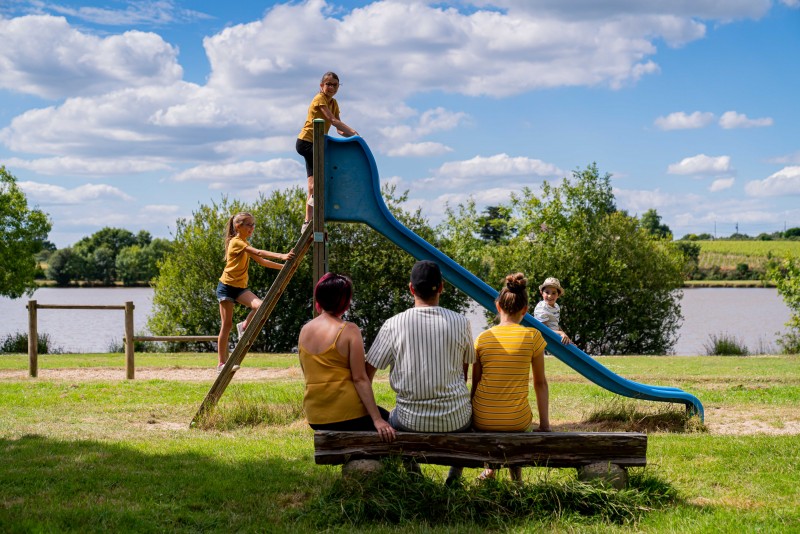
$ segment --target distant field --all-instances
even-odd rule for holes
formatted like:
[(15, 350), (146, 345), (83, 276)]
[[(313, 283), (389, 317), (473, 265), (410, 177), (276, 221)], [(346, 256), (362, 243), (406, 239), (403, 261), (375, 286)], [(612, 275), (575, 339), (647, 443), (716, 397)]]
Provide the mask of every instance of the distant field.
[(697, 241), (701, 246), (701, 250), (699, 264), (700, 268), (709, 268), (717, 265), (724, 270), (735, 269), (738, 264), (743, 263), (747, 264), (750, 269), (762, 269), (770, 257), (785, 257), (789, 255), (800, 257), (800, 241), (736, 241), (718, 240), (716, 241)]

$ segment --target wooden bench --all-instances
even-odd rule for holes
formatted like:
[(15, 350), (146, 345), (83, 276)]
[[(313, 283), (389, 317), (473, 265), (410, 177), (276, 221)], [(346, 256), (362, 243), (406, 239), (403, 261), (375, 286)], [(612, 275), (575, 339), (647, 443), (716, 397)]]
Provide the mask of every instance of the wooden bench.
[(566, 432), (484, 433), (480, 432), (458, 433), (421, 433), (397, 432), (397, 439), (391, 443), (382, 442), (376, 432), (316, 431), (314, 435), (315, 463), (323, 465), (345, 464), (355, 460), (378, 460), (385, 457), (398, 456), (421, 463), (481, 468), (486, 464), (493, 468), (534, 466), (563, 468), (567, 467), (578, 468), (581, 479), (602, 478), (618, 487), (623, 487), (627, 482), (627, 468), (646, 466), (647, 434), (631, 432)]

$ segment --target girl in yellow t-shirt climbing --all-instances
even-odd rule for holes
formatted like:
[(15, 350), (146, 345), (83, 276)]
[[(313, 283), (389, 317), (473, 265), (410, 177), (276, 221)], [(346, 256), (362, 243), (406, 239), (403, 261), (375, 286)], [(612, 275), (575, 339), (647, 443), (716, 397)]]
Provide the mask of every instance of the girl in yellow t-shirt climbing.
[(225, 254), (226, 264), (216, 290), (221, 318), (221, 324), (218, 339), (218, 372), (222, 369), (227, 360), (227, 346), (232, 324), (234, 301), (251, 309), (245, 320), (236, 325), (240, 339), (262, 301), (254, 293), (247, 289), (249, 260), (252, 258), (261, 265), (275, 269), (281, 269), (283, 265), (264, 258), (271, 258), (285, 261), (294, 257), (294, 251), (284, 254), (253, 248), (248, 241), (254, 232), (255, 220), (251, 213), (241, 212), (231, 217), (226, 224), (225, 235)]

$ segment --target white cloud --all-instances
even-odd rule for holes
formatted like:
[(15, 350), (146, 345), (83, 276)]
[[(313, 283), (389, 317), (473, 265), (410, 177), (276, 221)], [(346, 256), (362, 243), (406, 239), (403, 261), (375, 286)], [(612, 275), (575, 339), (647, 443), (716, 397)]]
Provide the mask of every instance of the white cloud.
[(214, 148), (215, 153), (233, 156), (240, 156), (256, 154), (262, 154), (265, 152), (280, 152), (293, 151), (295, 146), (296, 138), (289, 136), (271, 136), (271, 137), (240, 139), (235, 139), (218, 143)]
[(438, 177), (450, 179), (456, 182), (467, 182), (482, 179), (491, 179), (499, 177), (525, 177), (529, 176), (548, 177), (564, 176), (564, 172), (556, 166), (539, 160), (525, 157), (512, 157), (504, 153), (488, 157), (477, 156), (469, 160), (449, 162), (442, 165), (434, 172)]
[(128, 195), (118, 188), (104, 184), (87, 184), (71, 189), (49, 184), (29, 181), (19, 182), (20, 188), (35, 201), (44, 205), (75, 204), (89, 203), (100, 201), (115, 200), (132, 201), (133, 197)]
[(3, 37), (3, 45), (0, 50), (0, 88), (53, 99), (71, 96), (98, 94), (121, 88), (171, 84), (182, 78), (182, 69), (177, 62), (177, 50), (156, 34), (133, 31), (101, 38), (72, 28), (64, 18), (47, 16), (26, 16), (10, 19), (0, 19), (0, 33)]
[(176, 205), (166, 205), (152, 204), (143, 206), (141, 210), (142, 214), (146, 215), (163, 216), (173, 216), (180, 212), (180, 207)]
[(281, 158), (265, 161), (246, 161), (227, 164), (205, 165), (196, 166), (179, 173), (172, 178), (176, 181), (208, 181), (224, 183), (229, 183), (233, 181), (239, 181), (252, 182), (262, 180), (271, 180), (275, 181), (292, 180), (297, 181), (299, 177), (305, 177), (305, 167), (298, 161)]
[(718, 192), (723, 190), (728, 189), (734, 185), (735, 179), (731, 177), (729, 178), (722, 178), (714, 180), (709, 187), (709, 192)]
[[(623, 86), (659, 69), (649, 58), (657, 52), (653, 40), (664, 39), (680, 44), (704, 37), (705, 27), (691, 18), (667, 14), (633, 16), (618, 12), (592, 21), (577, 19), (573, 13), (548, 16), (515, 8), (505, 12), (494, 10), (463, 11), (416, 2), (373, 2), (337, 17), (328, 14), (329, 6), (320, 0), (312, 0), (303, 3), (275, 5), (259, 21), (236, 25), (203, 40), (212, 68), (209, 85), (256, 91), (279, 84), (281, 91), (292, 92), (309, 83), (309, 72), (315, 79), (330, 65), (343, 64), (343, 58), (353, 58), (342, 84), (351, 102), (366, 99), (371, 95), (384, 94), (386, 102), (395, 103), (420, 92), (443, 91), (474, 96), (483, 95), (500, 96), (513, 95), (539, 88), (567, 86)], [(316, 50), (312, 57), (304, 53), (308, 49)]]
[(677, 207), (684, 207), (688, 204), (698, 202), (701, 197), (697, 195), (685, 194), (678, 194), (666, 193), (657, 188), (653, 190), (634, 190), (614, 188), (613, 191), (617, 205), (621, 209), (627, 210), (629, 213), (636, 214), (643, 213), (650, 209), (662, 210)]
[(763, 180), (757, 180), (746, 183), (745, 190), (748, 195), (755, 197), (772, 197), (786, 195), (800, 195), (800, 166), (790, 166), (782, 169)]
[(420, 157), (441, 155), (452, 151), (451, 147), (435, 142), (423, 142), (419, 143), (406, 143), (400, 146), (394, 147), (386, 151), (387, 155), (395, 157)]
[(714, 121), (714, 114), (709, 112), (704, 112), (696, 111), (688, 115), (684, 112), (675, 112), (670, 114), (665, 117), (658, 117), (654, 122), (657, 127), (662, 130), (695, 129), (706, 127)]
[(121, 159), (83, 158), (66, 156), (62, 157), (43, 158), (31, 160), (25, 160), (18, 158), (10, 158), (4, 162), (8, 167), (20, 168), (31, 170), (43, 175), (97, 176), (120, 175), (165, 170), (169, 170), (170, 166), (160, 161), (141, 159)]
[(720, 117), (719, 124), (723, 129), (746, 128), (771, 126), (773, 123), (773, 119), (768, 117), (767, 118), (749, 119), (746, 115), (738, 113), (734, 111), (727, 111)]
[(778, 164), (791, 165), (796, 164), (800, 164), (800, 150), (795, 152), (782, 156), (771, 158), (767, 160), (769, 163)]
[(728, 173), (732, 170), (730, 163), (730, 156), (725, 156), (711, 157), (704, 154), (700, 154), (692, 157), (685, 158), (678, 163), (670, 164), (667, 171), (669, 174), (688, 175), (710, 175)]

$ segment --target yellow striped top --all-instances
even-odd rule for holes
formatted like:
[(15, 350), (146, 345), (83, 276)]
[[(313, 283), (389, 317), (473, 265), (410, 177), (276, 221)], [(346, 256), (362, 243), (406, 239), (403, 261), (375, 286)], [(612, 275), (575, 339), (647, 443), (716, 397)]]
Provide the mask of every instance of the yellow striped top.
[(473, 425), (477, 430), (488, 431), (528, 431), (532, 422), (532, 413), (528, 399), (530, 371), (533, 358), (543, 357), (546, 343), (538, 330), (518, 325), (503, 325), (494, 327), (480, 334), (475, 342), (476, 358), (481, 364), (481, 378), (472, 401), (473, 407)]

